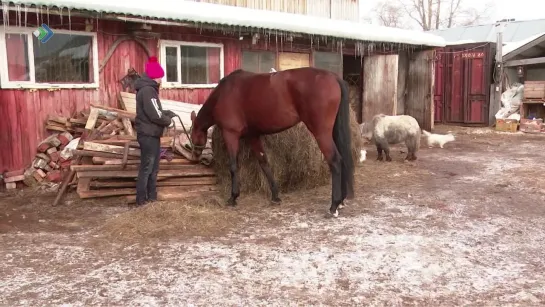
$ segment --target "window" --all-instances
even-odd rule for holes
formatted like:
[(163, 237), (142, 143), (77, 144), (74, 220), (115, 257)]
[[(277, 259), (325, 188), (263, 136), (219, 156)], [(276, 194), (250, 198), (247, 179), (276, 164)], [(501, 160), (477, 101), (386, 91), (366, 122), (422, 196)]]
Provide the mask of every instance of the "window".
[(342, 55), (338, 53), (324, 52), (313, 52), (314, 67), (324, 69), (335, 73), (342, 77), (343, 73), (342, 59)]
[(262, 51), (242, 51), (242, 69), (245, 70), (257, 73), (269, 73), (271, 68), (276, 68), (276, 55), (274, 52)]
[(5, 31), (0, 31), (0, 75), (2, 88), (48, 88), (52, 87), (65, 88), (98, 88), (98, 52), (95, 33), (53, 30), (54, 34), (46, 43), (41, 43), (33, 34), (34, 29), (26, 28), (12, 28)]
[(223, 76), (224, 71), (223, 66), (223, 44), (179, 42), (173, 41), (161, 41), (161, 63), (166, 72), (163, 81), (163, 87), (199, 87), (204, 88), (211, 87), (215, 87), (219, 81)]

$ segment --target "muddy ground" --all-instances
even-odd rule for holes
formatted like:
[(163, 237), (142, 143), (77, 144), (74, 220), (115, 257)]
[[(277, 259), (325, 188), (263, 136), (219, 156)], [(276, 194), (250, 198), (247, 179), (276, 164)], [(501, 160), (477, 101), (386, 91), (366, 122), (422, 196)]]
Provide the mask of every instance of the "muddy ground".
[[(310, 191), (282, 195), (284, 202), (280, 207), (271, 207), (263, 196), (242, 195), (237, 210), (213, 205), (198, 207), (184, 206), (174, 220), (171, 210), (162, 215), (151, 209), (130, 210), (114, 201), (80, 201), (71, 194), (65, 206), (50, 208), (54, 195), (30, 191), (1, 195), (0, 207), (0, 305), (100, 305), (151, 306), (159, 305), (284, 306), (300, 305), (449, 306), (469, 304), (473, 306), (535, 306), (545, 304), (545, 138), (537, 135), (496, 133), (489, 130), (439, 127), (438, 131), (456, 130), (457, 140), (443, 149), (422, 147), (417, 163), (402, 163), (402, 146), (393, 151), (394, 162), (376, 162), (376, 152), (369, 145), (367, 159), (357, 170), (357, 198), (334, 219), (325, 217), (329, 198), (329, 186)], [(179, 221), (179, 225), (161, 225), (161, 221)]]

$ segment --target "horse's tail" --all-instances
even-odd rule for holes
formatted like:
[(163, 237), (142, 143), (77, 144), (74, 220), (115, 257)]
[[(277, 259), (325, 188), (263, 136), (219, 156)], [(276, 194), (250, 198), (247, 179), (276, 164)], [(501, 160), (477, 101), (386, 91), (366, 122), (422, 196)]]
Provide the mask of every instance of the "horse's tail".
[(432, 135), (431, 134), (431, 133), (423, 129), (422, 128), (422, 133), (426, 136)]
[(339, 78), (337, 78), (341, 91), (341, 98), (333, 129), (333, 139), (342, 159), (341, 169), (342, 187), (342, 199), (348, 198), (350, 199), (354, 197), (354, 162), (352, 156), (350, 118), (350, 109), (348, 87), (345, 81)]

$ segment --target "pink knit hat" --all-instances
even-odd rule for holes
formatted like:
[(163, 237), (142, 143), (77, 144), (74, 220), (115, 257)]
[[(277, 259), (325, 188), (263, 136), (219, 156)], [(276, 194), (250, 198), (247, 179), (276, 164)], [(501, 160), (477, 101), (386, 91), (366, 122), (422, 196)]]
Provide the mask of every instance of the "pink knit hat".
[(149, 78), (154, 79), (162, 78), (165, 74), (163, 69), (157, 60), (157, 57), (153, 56), (151, 56), (148, 61), (145, 65), (145, 72), (148, 76)]

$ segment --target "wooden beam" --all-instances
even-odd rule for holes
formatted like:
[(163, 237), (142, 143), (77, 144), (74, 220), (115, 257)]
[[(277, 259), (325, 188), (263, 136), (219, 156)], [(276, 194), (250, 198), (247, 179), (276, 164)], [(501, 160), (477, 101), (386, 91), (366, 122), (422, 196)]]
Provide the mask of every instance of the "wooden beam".
[(545, 63), (545, 57), (540, 57), (536, 58), (524, 59), (518, 60), (514, 60), (506, 61), (504, 64), (505, 68), (506, 67), (523, 66), (530, 65), (542, 64)]
[(514, 50), (513, 50), (505, 56), (501, 57), (504, 62), (507, 61), (524, 52), (531, 48), (532, 48), (544, 42), (545, 42), (545, 33), (534, 40)]

